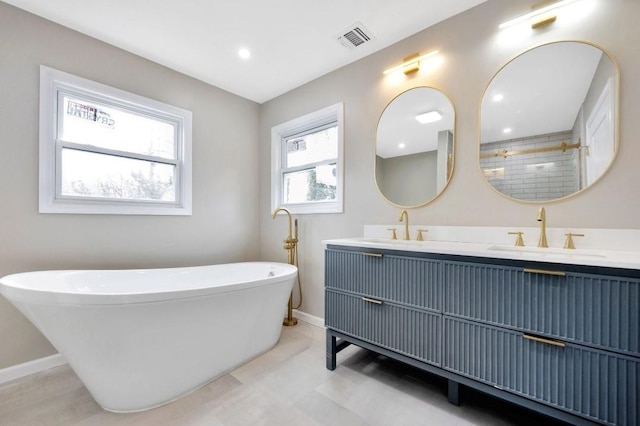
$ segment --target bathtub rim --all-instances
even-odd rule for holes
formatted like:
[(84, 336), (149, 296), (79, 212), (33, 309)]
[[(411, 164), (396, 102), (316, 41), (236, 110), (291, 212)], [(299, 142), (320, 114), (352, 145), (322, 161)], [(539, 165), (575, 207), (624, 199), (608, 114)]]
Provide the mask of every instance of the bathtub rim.
[[(243, 290), (288, 280), (295, 277), (299, 271), (296, 266), (281, 262), (261, 261), (251, 261), (195, 266), (156, 268), (115, 269), (47, 270), (23, 272), (7, 275), (0, 278), (0, 292), (7, 300), (30, 304), (78, 306), (91, 305), (95, 306), (130, 305), (186, 299), (213, 295)], [(254, 278), (215, 286), (158, 291), (123, 293), (102, 293), (96, 292), (88, 293), (74, 292), (69, 289), (65, 290), (46, 288), (29, 288), (19, 282), (20, 277), (38, 275), (58, 277), (62, 277), (71, 273), (95, 273), (132, 272), (157, 272), (205, 269), (226, 266), (234, 265), (239, 267), (252, 265), (271, 266), (282, 268), (282, 273), (277, 275)]]

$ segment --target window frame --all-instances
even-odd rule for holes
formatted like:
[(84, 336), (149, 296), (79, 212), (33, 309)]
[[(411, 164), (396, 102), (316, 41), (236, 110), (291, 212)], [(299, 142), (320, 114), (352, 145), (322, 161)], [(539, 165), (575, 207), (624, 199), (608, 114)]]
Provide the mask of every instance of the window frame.
[[(192, 113), (186, 110), (41, 65), (40, 72), (39, 199), (39, 213), (86, 214), (166, 215), (192, 215)], [(59, 114), (60, 100), (66, 95), (75, 96), (146, 117), (169, 122), (175, 125), (175, 160), (83, 144), (58, 139)], [(61, 155), (63, 149), (79, 149), (86, 152), (165, 164), (175, 165), (175, 182), (176, 202), (148, 200), (130, 200), (62, 195), (62, 170)]]
[[(343, 213), (344, 185), (344, 166), (343, 153), (344, 149), (343, 136), (343, 103), (341, 102), (272, 127), (271, 136), (271, 211), (281, 207), (287, 208), (293, 214), (308, 214)], [(294, 136), (302, 136), (327, 126), (333, 123), (337, 124), (337, 156), (335, 160), (336, 166), (336, 198), (332, 201), (319, 201), (303, 203), (283, 203), (284, 173), (299, 170), (303, 170), (315, 165), (334, 164), (333, 159), (314, 163), (310, 163), (285, 169), (286, 140)]]

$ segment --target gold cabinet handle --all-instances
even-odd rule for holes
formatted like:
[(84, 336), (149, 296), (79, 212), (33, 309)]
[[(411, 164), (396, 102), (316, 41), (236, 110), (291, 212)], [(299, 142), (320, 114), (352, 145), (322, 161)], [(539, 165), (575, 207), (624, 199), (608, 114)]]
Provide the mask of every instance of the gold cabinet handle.
[(383, 257), (383, 254), (378, 253), (374, 253), (364, 252), (362, 253), (364, 256), (380, 258)]
[(379, 305), (381, 305), (383, 302), (379, 300), (375, 299), (368, 298), (366, 297), (362, 297), (362, 299), (363, 301)]
[(545, 270), (539, 269), (523, 268), (524, 272), (529, 273), (540, 274), (558, 276), (562, 276), (562, 277), (566, 276), (566, 273), (562, 271)]
[(561, 347), (565, 347), (565, 343), (561, 341), (548, 339), (532, 335), (524, 334), (523, 333), (523, 338), (534, 341), (551, 345)]

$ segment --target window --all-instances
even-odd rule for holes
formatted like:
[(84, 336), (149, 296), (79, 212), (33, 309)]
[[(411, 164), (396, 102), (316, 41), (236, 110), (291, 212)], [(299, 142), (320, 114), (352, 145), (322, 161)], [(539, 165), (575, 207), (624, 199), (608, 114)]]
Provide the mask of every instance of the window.
[(191, 112), (65, 73), (42, 66), (40, 80), (40, 213), (191, 215)]
[(343, 211), (343, 162), (342, 158), (343, 146), (342, 135), (343, 105), (340, 103), (279, 125), (272, 128), (272, 210), (282, 206), (297, 214), (312, 213), (339, 213)]

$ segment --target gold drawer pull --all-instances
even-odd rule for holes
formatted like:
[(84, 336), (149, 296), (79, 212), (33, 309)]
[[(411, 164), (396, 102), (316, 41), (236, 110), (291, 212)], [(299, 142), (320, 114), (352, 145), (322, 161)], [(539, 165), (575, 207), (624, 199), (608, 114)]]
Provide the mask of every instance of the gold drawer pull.
[(362, 254), (365, 256), (371, 257), (375, 257), (379, 258), (383, 257), (383, 254), (377, 253), (373, 253), (363, 252)]
[(526, 334), (522, 334), (525, 339), (543, 343), (555, 346), (561, 347), (565, 347), (565, 344), (561, 341), (547, 339), (535, 336)]
[(524, 268), (524, 272), (530, 273), (541, 274), (557, 276), (561, 276), (563, 277), (566, 275), (565, 272), (559, 271), (547, 270)]
[(383, 303), (382, 301), (365, 297), (362, 297), (362, 300), (366, 302), (372, 303), (380, 305)]

